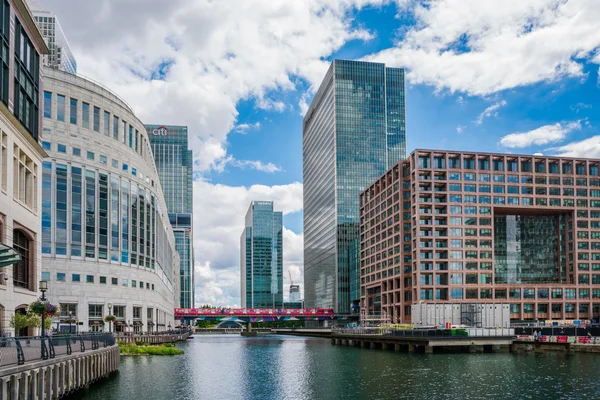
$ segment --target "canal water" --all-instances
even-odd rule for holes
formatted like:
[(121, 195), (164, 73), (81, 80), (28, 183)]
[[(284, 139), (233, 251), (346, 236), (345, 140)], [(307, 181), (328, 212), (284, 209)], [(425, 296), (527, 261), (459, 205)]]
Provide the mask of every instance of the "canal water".
[(158, 400), (216, 399), (221, 400), (262, 399), (325, 399), (596, 399), (600, 399), (600, 354), (578, 354), (569, 357), (561, 353), (523, 354), (411, 354), (330, 345), (330, 340), (283, 336), (268, 336), (245, 338), (235, 335), (200, 335), (179, 345), (186, 353), (180, 356), (149, 356), (123, 357), (119, 371), (70, 397), (103, 400), (117, 399)]

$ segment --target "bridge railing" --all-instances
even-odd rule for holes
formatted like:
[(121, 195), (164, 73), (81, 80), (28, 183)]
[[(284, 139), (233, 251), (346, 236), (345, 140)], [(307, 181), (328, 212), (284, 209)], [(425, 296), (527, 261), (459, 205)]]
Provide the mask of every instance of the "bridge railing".
[(113, 345), (116, 343), (113, 335), (108, 333), (85, 333), (87, 334), (55, 335), (47, 337), (18, 337), (0, 338), (0, 368), (15, 365), (22, 365), (28, 362), (51, 359), (57, 356), (70, 355), (75, 352), (83, 352)]

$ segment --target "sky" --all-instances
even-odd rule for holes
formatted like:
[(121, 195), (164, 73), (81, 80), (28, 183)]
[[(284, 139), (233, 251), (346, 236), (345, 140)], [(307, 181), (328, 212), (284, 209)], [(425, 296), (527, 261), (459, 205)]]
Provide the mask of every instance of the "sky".
[(595, 157), (600, 157), (599, 75), (600, 57), (600, 3), (596, 0), (228, 0), (113, 0), (93, 1), (71, 0), (36, 0), (40, 6), (56, 13), (78, 62), (78, 72), (104, 84), (125, 99), (144, 123), (187, 125), (194, 158), (195, 304), (240, 305), (239, 241), (250, 200), (272, 200), (284, 214), (284, 289), (287, 297), (289, 271), (295, 284), (303, 284), (302, 171), (302, 118), (331, 61), (337, 58), (381, 62), (406, 69), (406, 112), (407, 152), (420, 148)]

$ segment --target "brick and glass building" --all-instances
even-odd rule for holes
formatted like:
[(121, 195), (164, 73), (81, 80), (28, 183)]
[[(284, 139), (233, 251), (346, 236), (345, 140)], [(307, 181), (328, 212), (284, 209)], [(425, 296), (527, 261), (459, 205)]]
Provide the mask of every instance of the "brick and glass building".
[(174, 231), (176, 246), (180, 259), (180, 281), (179, 308), (194, 308), (194, 262), (193, 239), (193, 168), (192, 151), (188, 149), (188, 128), (184, 126), (160, 125), (146, 125), (147, 136), (150, 142), (156, 166), (160, 179), (169, 215), (169, 219)]
[(324, 78), (303, 120), (304, 236), (305, 300), (307, 307), (335, 308), (339, 312), (359, 311), (359, 195), (371, 182), (405, 157), (405, 114), (404, 69), (390, 68), (380, 63), (340, 60), (334, 60)]
[(274, 210), (273, 201), (252, 201), (245, 218), (245, 226), (240, 239), (241, 303), (243, 308), (283, 308), (283, 217), (282, 212)]
[(422, 303), (510, 303), (511, 321), (587, 319), (599, 320), (600, 313), (600, 160), (531, 155), (517, 155), (426, 150), (415, 150), (408, 158), (392, 167), (360, 195), (360, 213), (361, 311), (364, 319), (375, 318), (392, 322), (411, 322), (410, 305)]

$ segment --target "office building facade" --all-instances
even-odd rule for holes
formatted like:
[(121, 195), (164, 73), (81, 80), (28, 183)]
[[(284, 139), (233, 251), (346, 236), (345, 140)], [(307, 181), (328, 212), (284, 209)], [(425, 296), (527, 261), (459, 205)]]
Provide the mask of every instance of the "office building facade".
[(145, 127), (123, 100), (105, 88), (81, 77), (55, 69), (44, 68), (45, 77), (43, 99), (44, 135), (42, 146), (50, 156), (44, 160), (41, 170), (43, 186), (42, 211), (42, 236), (43, 278), (49, 281), (47, 295), (53, 303), (60, 305), (60, 317), (52, 323), (62, 331), (76, 328), (67, 321), (78, 320), (77, 329), (81, 331), (108, 331), (102, 319), (111, 313), (118, 319), (113, 330), (130, 332), (163, 331), (174, 325), (173, 312), (178, 303), (179, 257), (175, 248), (175, 237), (169, 221), (166, 204)]
[(0, 40), (3, 50), (0, 56), (0, 283), (0, 334), (5, 335), (31, 335), (35, 333), (32, 329), (15, 332), (9, 323), (16, 313), (25, 313), (27, 306), (39, 296), (38, 288), (41, 275), (41, 184), (42, 160), (46, 154), (39, 143), (41, 136), (41, 112), (38, 106), (42, 100), (43, 71), (40, 60), (48, 49), (24, 0), (2, 0), (0, 4)]
[(146, 125), (147, 135), (150, 141), (169, 214), (169, 218), (175, 234), (176, 248), (180, 258), (180, 293), (179, 308), (194, 308), (194, 262), (193, 239), (193, 168), (192, 151), (188, 149), (188, 132), (186, 126), (156, 125)]
[(511, 321), (600, 319), (600, 160), (554, 157), (426, 150), (415, 150), (407, 159), (395, 165), (361, 194), (361, 311), (363, 319), (378, 319), (390, 322), (411, 322), (411, 305), (423, 303), (484, 303), (510, 304)]
[(32, 4), (32, 12), (38, 26), (50, 50), (49, 54), (43, 56), (43, 65), (52, 68), (57, 69), (74, 74), (77, 72), (77, 62), (69, 46), (68, 42), (60, 24), (55, 14), (49, 11), (43, 10), (38, 4)]
[(241, 300), (242, 308), (283, 308), (283, 238), (282, 234), (283, 224), (282, 212), (274, 211), (273, 202), (269, 201), (253, 201), (250, 206), (245, 218), (245, 227), (240, 238)]
[(334, 60), (331, 65), (303, 120), (304, 235), (305, 299), (307, 307), (335, 308), (339, 312), (359, 312), (359, 194), (389, 168), (405, 156), (405, 131), (404, 70), (395, 68), (386, 68), (384, 64), (341, 60)]

